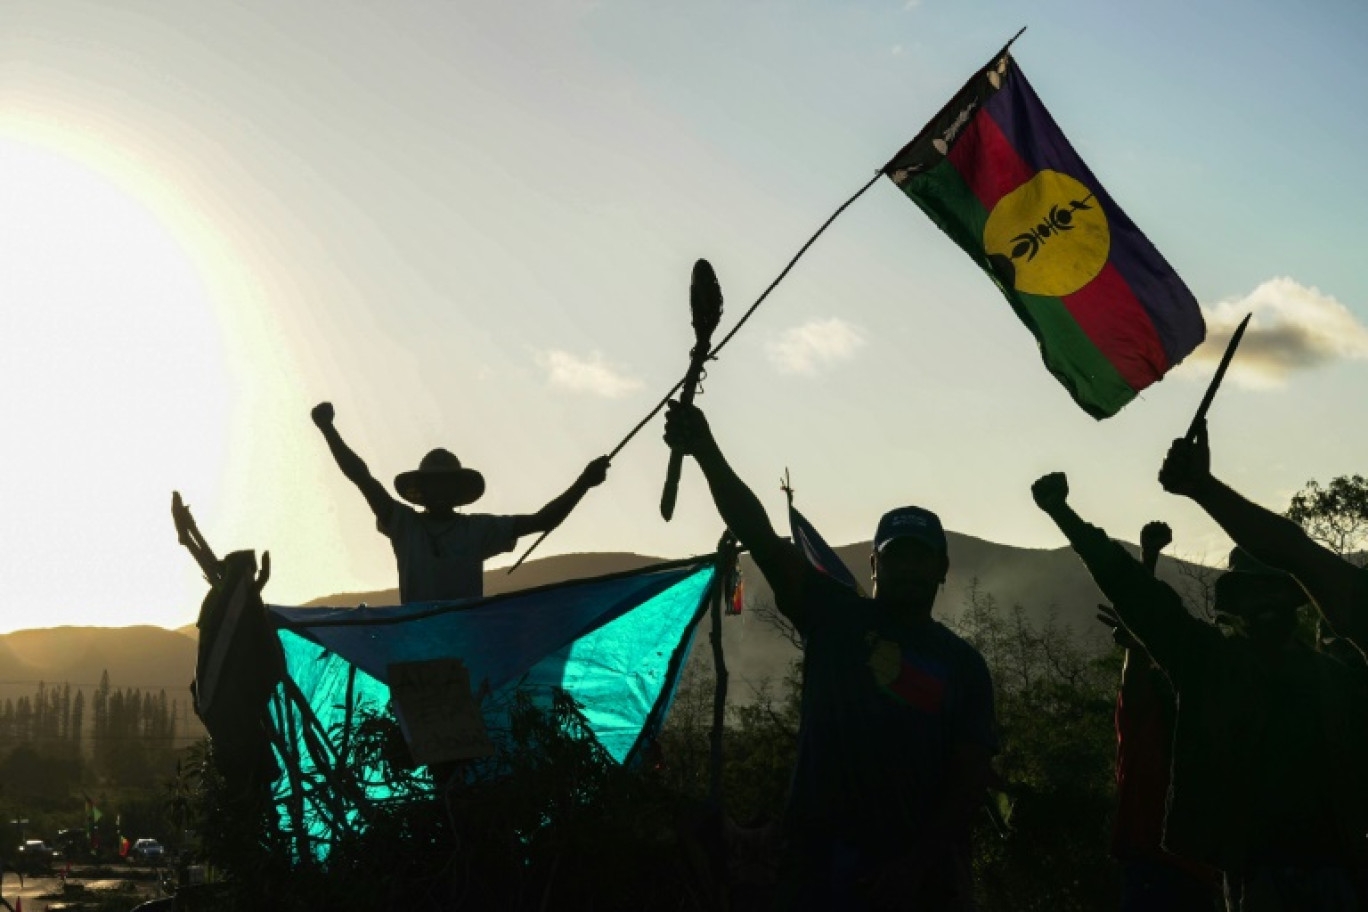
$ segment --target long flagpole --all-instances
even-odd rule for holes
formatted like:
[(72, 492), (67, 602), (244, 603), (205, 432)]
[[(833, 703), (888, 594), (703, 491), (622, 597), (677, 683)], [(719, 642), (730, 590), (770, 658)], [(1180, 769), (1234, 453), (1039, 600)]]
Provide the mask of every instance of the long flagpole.
[[(885, 170), (878, 170), (872, 178), (830, 215), (817, 230), (803, 245), (779, 274), (745, 312), (723, 339), (708, 352), (707, 360), (713, 360), (734, 336), (783, 279), (788, 275), (798, 261), (834, 221), (885, 174)], [(686, 377), (680, 378), (642, 420), (638, 422), (608, 455), (610, 462), (644, 426), (662, 410), (676, 392), (684, 385)], [(506, 573), (511, 574), (529, 557), (553, 530), (547, 530), (530, 546)]]

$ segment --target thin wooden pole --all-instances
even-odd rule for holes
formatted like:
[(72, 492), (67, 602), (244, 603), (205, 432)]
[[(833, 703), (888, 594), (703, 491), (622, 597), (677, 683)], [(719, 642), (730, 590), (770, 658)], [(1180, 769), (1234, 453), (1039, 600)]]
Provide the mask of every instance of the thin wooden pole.
[(736, 540), (728, 530), (719, 541), (713, 599), (710, 607), (711, 623), (710, 638), (715, 676), (712, 725), (710, 732), (710, 803), (721, 819), (723, 809), (723, 741), (725, 729), (725, 715), (729, 676), (725, 660), (722, 635), (722, 622), (723, 604), (729, 595), (727, 583), (733, 578), (739, 551)]

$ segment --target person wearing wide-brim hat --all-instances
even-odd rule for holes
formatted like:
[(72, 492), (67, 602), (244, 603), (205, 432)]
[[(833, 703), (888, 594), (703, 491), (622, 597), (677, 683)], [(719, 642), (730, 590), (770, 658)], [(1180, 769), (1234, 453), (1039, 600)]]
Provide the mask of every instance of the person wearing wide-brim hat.
[(397, 475), (394, 487), (401, 498), (424, 509), (420, 511), (397, 501), (342, 439), (334, 424), (335, 411), (330, 402), (318, 404), (311, 413), (344, 475), (360, 489), (376, 516), (377, 527), (391, 542), (398, 566), (400, 597), (402, 603), (477, 598), (483, 595), (483, 560), (513, 549), (519, 536), (549, 531), (560, 524), (589, 489), (603, 483), (609, 463), (607, 456), (591, 460), (571, 487), (531, 515), (497, 515), (457, 512), (457, 508), (472, 504), (485, 493), (485, 480), (478, 471), (464, 466), (452, 452), (438, 447), (424, 456), (417, 468)]

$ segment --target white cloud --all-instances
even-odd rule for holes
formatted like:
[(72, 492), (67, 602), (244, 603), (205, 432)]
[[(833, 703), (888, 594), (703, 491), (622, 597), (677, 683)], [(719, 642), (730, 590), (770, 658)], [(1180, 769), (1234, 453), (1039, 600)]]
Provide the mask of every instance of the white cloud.
[(766, 343), (766, 352), (772, 365), (782, 374), (813, 374), (819, 369), (851, 358), (865, 343), (864, 334), (860, 329), (836, 317), (823, 320), (813, 320), (785, 331), (777, 338)]
[(900, 43), (891, 47), (891, 54), (894, 56), (900, 56), (903, 51), (903, 47)]
[(906, 0), (904, 7), (905, 10), (913, 10), (920, 6), (922, 0)]
[(1212, 374), (1239, 322), (1250, 312), (1254, 314), (1231, 364), (1228, 377), (1244, 387), (1259, 388), (1282, 386), (1291, 373), (1318, 367), (1340, 360), (1368, 358), (1368, 329), (1341, 302), (1313, 287), (1305, 286), (1286, 276), (1265, 281), (1243, 298), (1202, 307), (1207, 326), (1207, 340), (1187, 360), (1180, 370), (1189, 377)]
[(547, 380), (552, 386), (575, 392), (587, 393), (607, 398), (620, 398), (640, 388), (643, 384), (639, 379), (628, 376), (604, 360), (599, 352), (592, 352), (587, 359), (559, 349), (549, 349), (535, 352), (535, 358), (539, 366), (547, 372)]

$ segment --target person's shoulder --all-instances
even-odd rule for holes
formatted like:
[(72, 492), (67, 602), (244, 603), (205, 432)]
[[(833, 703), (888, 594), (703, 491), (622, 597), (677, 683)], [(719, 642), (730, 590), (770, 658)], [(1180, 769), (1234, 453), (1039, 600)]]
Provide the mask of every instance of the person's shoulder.
[(986, 667), (986, 662), (979, 650), (967, 640), (939, 620), (932, 620), (931, 625), (931, 638), (946, 652), (962, 661), (976, 665), (982, 665)]
[(806, 608), (805, 614), (810, 620), (807, 634), (838, 630), (853, 631), (864, 631), (874, 626), (878, 617), (874, 600), (815, 570), (804, 574), (796, 596)]
[(387, 523), (382, 521), (377, 516), (377, 527), (382, 533), (391, 534), (397, 529), (405, 526), (421, 522), (421, 514), (411, 506), (398, 500), (393, 500)]
[(875, 607), (874, 600), (826, 574), (809, 566), (799, 577), (799, 587), (804, 598), (810, 601), (819, 601), (831, 604), (841, 604), (846, 613), (872, 614)]

